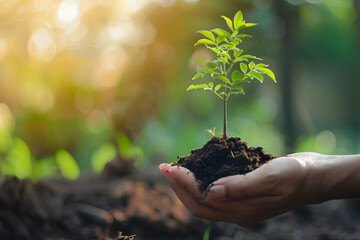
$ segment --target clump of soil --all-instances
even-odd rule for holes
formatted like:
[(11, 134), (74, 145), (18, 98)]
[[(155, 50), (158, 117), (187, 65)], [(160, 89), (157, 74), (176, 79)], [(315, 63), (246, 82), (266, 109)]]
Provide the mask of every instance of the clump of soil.
[(206, 143), (201, 148), (192, 150), (190, 156), (178, 157), (179, 161), (172, 165), (182, 166), (190, 170), (195, 176), (199, 183), (199, 189), (202, 193), (211, 183), (220, 178), (232, 175), (243, 174), (247, 173), (259, 167), (265, 163), (275, 158), (275, 156), (270, 154), (265, 153), (263, 147), (248, 147), (246, 142), (241, 140), (239, 137), (222, 138), (214, 137)]

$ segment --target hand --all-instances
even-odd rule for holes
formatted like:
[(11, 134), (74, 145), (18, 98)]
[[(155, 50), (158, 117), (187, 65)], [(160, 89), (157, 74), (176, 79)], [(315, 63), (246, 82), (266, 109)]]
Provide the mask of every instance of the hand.
[(192, 215), (213, 221), (222, 221), (235, 223), (244, 227), (251, 227), (260, 222), (271, 217), (278, 215), (304, 204), (316, 202), (321, 192), (321, 187), (318, 183), (309, 181), (309, 175), (311, 167), (314, 161), (324, 158), (325, 155), (313, 153), (298, 153), (285, 157), (281, 157), (273, 160), (267, 163), (255, 170), (244, 175), (235, 175), (219, 179), (209, 186), (205, 193), (200, 193), (194, 176), (189, 170), (182, 167), (174, 166), (167, 164), (162, 164), (158, 167), (168, 181), (178, 197), (188, 209)]

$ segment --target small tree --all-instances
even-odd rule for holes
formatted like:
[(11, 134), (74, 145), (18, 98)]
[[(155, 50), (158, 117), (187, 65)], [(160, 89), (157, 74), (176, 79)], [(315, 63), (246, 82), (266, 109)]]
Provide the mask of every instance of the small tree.
[[(202, 78), (206, 75), (210, 75), (213, 80), (220, 82), (215, 86), (213, 81), (211, 81), (206, 84), (190, 85), (186, 90), (200, 89), (209, 90), (218, 96), (224, 103), (224, 113), (223, 134), (223, 138), (227, 139), (227, 102), (230, 96), (234, 94), (245, 94), (243, 88), (239, 85), (243, 83), (248, 83), (255, 78), (262, 83), (263, 81), (263, 74), (267, 75), (276, 83), (275, 74), (267, 67), (269, 66), (262, 63), (256, 64), (248, 59), (260, 61), (263, 59), (250, 55), (243, 54), (243, 50), (238, 47), (242, 42), (242, 39), (251, 36), (247, 34), (243, 34), (239, 33), (240, 30), (257, 25), (254, 23), (245, 23), (241, 11), (238, 11), (233, 20), (225, 16), (221, 16), (226, 22), (231, 32), (218, 28), (208, 31), (206, 30), (196, 31), (206, 37), (197, 41), (194, 46), (200, 45), (204, 45), (216, 54), (216, 59), (212, 61), (201, 59), (196, 61), (204, 66), (203, 68), (199, 67), (197, 68), (197, 72), (191, 80)], [(239, 65), (241, 72), (233, 69), (236, 65)]]

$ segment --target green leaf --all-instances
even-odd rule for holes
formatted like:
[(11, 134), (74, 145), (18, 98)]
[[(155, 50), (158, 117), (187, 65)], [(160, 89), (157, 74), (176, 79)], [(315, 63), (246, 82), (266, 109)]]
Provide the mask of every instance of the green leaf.
[(224, 30), (220, 28), (215, 28), (217, 29), (210, 30), (219, 36), (222, 35), (224, 35), (228, 38), (230, 38), (231, 34), (225, 30)]
[(215, 78), (220, 80), (226, 83), (231, 84), (230, 80), (227, 78), (223, 76), (219, 76), (215, 77)]
[(187, 90), (187, 91), (195, 89), (201, 89), (208, 90), (210, 89), (208, 85), (206, 84), (202, 84), (198, 85), (190, 85)]
[(212, 62), (209, 62), (205, 65), (210, 69), (214, 69), (218, 66), (216, 64)]
[(233, 49), (234, 55), (235, 59), (236, 58), (242, 54), (243, 52), (243, 50), (239, 49), (241, 50), (237, 49)]
[(252, 60), (249, 64), (250, 71), (251, 70), (253, 70), (255, 66), (255, 64)]
[(116, 151), (113, 145), (108, 143), (104, 144), (98, 149), (98, 150), (94, 152), (91, 158), (91, 160), (92, 170), (97, 173), (100, 173), (104, 168), (107, 163), (113, 159), (116, 155)]
[(211, 90), (213, 87), (213, 82), (209, 82), (208, 84)]
[(267, 67), (268, 65), (260, 63), (261, 64), (257, 64), (255, 67), (255, 69), (260, 68)]
[(244, 23), (245, 27), (251, 27), (257, 25), (257, 23), (245, 23), (245, 25)]
[(225, 40), (226, 38), (226, 36), (225, 35), (221, 35), (217, 37), (216, 42), (218, 44), (219, 44)]
[(239, 79), (235, 81), (233, 81), (233, 85), (240, 83), (246, 83), (244, 82), (249, 83), (251, 82), (245, 78), (247, 78), (247, 75), (243, 76), (245, 77)]
[(232, 89), (244, 92), (243, 88), (240, 86), (234, 86)]
[(278, 81), (276, 81), (274, 73), (269, 69), (265, 68), (257, 68), (257, 70), (259, 70), (265, 73), (266, 74), (276, 83)]
[(207, 48), (211, 50), (214, 52), (218, 55), (220, 55), (220, 51), (216, 48), (210, 47)]
[(241, 11), (238, 11), (235, 16), (234, 19), (234, 26), (235, 30), (238, 30), (239, 28), (243, 23), (243, 16)]
[(234, 31), (231, 36), (231, 38), (235, 38), (238, 33), (238, 31)]
[(250, 37), (251, 39), (251, 36), (247, 34), (240, 34), (235, 37), (239, 38)]
[(220, 54), (221, 56), (225, 56), (227, 59), (232, 60), (230, 55), (226, 52)]
[(232, 48), (232, 47), (236, 46), (236, 44), (230, 43), (226, 43), (221, 46), (223, 47)]
[(260, 60), (264, 60), (255, 56), (249, 55), (243, 55), (240, 57), (250, 58)]
[(239, 80), (241, 77), (241, 73), (239, 71), (235, 70), (232, 72), (232, 80), (235, 81)]
[(244, 61), (248, 62), (249, 60), (248, 59), (241, 56), (242, 57), (238, 57), (233, 61), (236, 62), (240, 61)]
[(240, 63), (240, 67), (243, 73), (246, 74), (247, 70), (247, 65), (243, 63)]
[(197, 33), (200, 33), (214, 42), (215, 42), (215, 38), (212, 32), (205, 30), (199, 30), (201, 31), (197, 31)]
[(200, 44), (205, 44), (216, 45), (216, 43), (208, 39), (201, 39), (197, 41), (194, 45), (195, 46), (199, 45)]
[(227, 85), (223, 84), (219, 84), (220, 86), (226, 88), (231, 89), (231, 87)]
[(254, 77), (260, 81), (262, 84), (263, 82), (263, 76), (260, 74), (256, 72), (249, 72), (248, 74)]
[(191, 79), (194, 80), (198, 78), (203, 76), (205, 74), (203, 73), (199, 73), (195, 74), (195, 76)]
[(195, 62), (199, 63), (203, 65), (205, 65), (205, 61), (203, 59), (200, 59), (195, 61)]
[(235, 95), (240, 94), (245, 95), (245, 92), (241, 91), (234, 91), (230, 93), (233, 94), (237, 94)]
[(220, 89), (222, 84), (217, 84), (214, 90), (215, 92), (219, 90)]
[(229, 19), (229, 18), (225, 16), (221, 16), (226, 22), (229, 28), (233, 31), (234, 31), (233, 25), (231, 19)]
[(57, 151), (55, 155), (57, 165), (58, 165), (61, 172), (65, 179), (75, 179), (79, 176), (80, 172), (79, 168), (75, 160), (74, 159), (66, 150), (61, 149)]

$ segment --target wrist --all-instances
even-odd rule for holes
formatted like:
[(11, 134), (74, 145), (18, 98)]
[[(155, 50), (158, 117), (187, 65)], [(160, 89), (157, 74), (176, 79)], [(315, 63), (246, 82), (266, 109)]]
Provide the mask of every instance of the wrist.
[(318, 203), (329, 200), (335, 199), (360, 197), (360, 176), (359, 172), (360, 168), (360, 155), (318, 155), (322, 157), (315, 158), (310, 165), (309, 174), (307, 183), (311, 192), (309, 196), (313, 196), (308, 200), (308, 203)]

